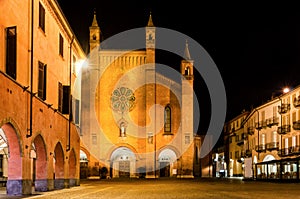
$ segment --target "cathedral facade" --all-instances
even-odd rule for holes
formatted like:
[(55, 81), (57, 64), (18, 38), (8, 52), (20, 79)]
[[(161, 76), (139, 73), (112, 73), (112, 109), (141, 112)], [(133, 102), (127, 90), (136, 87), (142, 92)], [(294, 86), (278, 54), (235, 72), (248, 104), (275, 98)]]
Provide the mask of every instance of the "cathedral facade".
[(114, 178), (123, 177), (129, 177), (133, 178), (140, 177), (152, 178), (165, 177), (193, 178), (194, 147), (193, 108), (193, 61), (190, 55), (187, 42), (186, 44), (180, 67), (181, 78), (179, 82), (171, 79), (158, 72), (155, 56), (156, 28), (152, 20), (151, 13), (145, 31), (145, 48), (132, 50), (124, 49), (106, 49), (102, 47), (100, 42), (101, 30), (98, 24), (95, 12), (93, 21), (90, 27), (90, 53), (87, 65), (82, 71), (81, 96), (81, 137), (82, 143), (81, 149), (95, 158), (95, 165), (107, 168), (107, 176)]

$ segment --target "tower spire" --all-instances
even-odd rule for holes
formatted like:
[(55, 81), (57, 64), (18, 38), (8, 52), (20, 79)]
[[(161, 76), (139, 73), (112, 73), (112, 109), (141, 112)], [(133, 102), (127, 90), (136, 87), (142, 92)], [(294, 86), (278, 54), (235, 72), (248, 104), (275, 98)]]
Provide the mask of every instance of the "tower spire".
[(94, 15), (93, 19), (92, 26), (96, 26), (94, 27), (98, 26), (97, 20), (96, 17), (96, 11), (94, 8)]
[(186, 44), (184, 54), (184, 58), (187, 60), (191, 60), (191, 58), (188, 45), (188, 41), (186, 39)]
[(149, 18), (147, 26), (150, 27), (154, 27), (154, 25), (152, 19), (152, 14), (150, 10), (150, 13)]
[(90, 35), (89, 43), (90, 47), (90, 53), (94, 48), (99, 47), (100, 47), (100, 39), (101, 31), (99, 26), (98, 25), (96, 17), (96, 11), (94, 8), (94, 15), (92, 23), (93, 24), (89, 27)]

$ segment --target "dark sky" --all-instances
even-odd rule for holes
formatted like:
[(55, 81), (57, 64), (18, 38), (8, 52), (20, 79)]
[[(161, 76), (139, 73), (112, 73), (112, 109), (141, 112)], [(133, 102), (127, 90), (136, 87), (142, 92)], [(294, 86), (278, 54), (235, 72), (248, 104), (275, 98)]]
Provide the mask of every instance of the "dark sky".
[[(224, 82), (227, 98), (227, 121), (240, 114), (243, 109), (248, 110), (261, 104), (270, 99), (273, 92), (278, 94), (284, 86), (294, 87), (300, 84), (300, 13), (297, 5), (281, 1), (269, 4), (252, 1), (242, 1), (244, 4), (228, 3), (221, 3), (214, 1), (207, 2), (186, 0), (181, 2), (173, 1), (133, 1), (67, 0), (57, 0), (77, 37), (86, 51), (87, 47), (89, 28), (92, 22), (94, 8), (96, 9), (98, 23), (102, 31), (104, 39), (123, 31), (146, 26), (151, 10), (155, 26), (176, 30), (196, 40), (209, 54), (217, 65)], [(201, 114), (201, 121), (209, 121), (210, 116), (206, 106), (210, 102), (205, 84), (200, 77), (196, 76), (195, 83), (200, 104)], [(200, 131), (205, 131), (206, 127), (204, 123), (200, 123)]]

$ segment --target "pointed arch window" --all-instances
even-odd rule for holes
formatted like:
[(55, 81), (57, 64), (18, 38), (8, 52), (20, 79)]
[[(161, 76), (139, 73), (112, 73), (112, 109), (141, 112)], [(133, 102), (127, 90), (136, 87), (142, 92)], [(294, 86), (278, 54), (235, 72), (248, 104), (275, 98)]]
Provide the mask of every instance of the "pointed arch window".
[(171, 131), (171, 108), (168, 104), (165, 108), (164, 113), (164, 131), (170, 133)]
[(126, 137), (126, 126), (125, 122), (122, 122), (120, 125), (120, 135), (118, 136), (122, 137)]

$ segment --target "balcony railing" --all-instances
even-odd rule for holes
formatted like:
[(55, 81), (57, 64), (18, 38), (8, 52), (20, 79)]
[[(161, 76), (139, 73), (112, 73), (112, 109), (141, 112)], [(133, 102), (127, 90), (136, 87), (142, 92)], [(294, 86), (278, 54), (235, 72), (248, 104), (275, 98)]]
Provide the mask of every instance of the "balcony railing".
[(279, 156), (283, 157), (292, 155), (291, 150), (288, 148), (282, 148), (284, 149), (279, 149), (278, 152), (278, 156)]
[(279, 135), (280, 134), (285, 134), (291, 131), (291, 126), (289, 125), (282, 125), (284, 126), (279, 126), (277, 131)]
[(242, 145), (244, 144), (244, 139), (241, 139), (237, 141), (237, 145), (241, 146)]
[(272, 127), (274, 125), (278, 125), (279, 121), (279, 118), (277, 117), (274, 117), (266, 119), (266, 124), (268, 127)]
[(299, 96), (294, 98), (293, 103), (294, 107), (296, 108), (300, 107), (300, 94)]
[(266, 145), (264, 144), (259, 144), (261, 145), (256, 145), (255, 148), (256, 152), (265, 152), (266, 150)]
[(279, 144), (279, 142), (271, 142), (266, 144), (266, 149), (270, 151), (274, 150), (278, 150)]
[(255, 127), (258, 131), (259, 130), (263, 128), (263, 122), (261, 121), (255, 123)]
[(293, 146), (289, 148), (291, 153), (294, 155), (296, 155), (300, 154), (300, 146)]
[(293, 129), (296, 130), (300, 130), (300, 120), (296, 121), (294, 121), (293, 124)]
[(282, 157), (289, 156), (299, 155), (300, 153), (300, 146), (292, 146), (292, 147), (280, 149), (278, 151), (278, 155)]
[(290, 109), (290, 104), (283, 104), (280, 106), (278, 106), (278, 113), (281, 114), (287, 113)]

